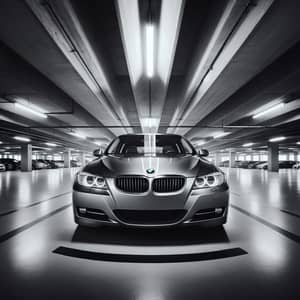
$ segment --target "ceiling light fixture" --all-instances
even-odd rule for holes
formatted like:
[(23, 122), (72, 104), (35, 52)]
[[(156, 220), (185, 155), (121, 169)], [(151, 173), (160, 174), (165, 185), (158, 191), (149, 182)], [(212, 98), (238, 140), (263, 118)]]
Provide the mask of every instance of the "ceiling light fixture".
[(232, 133), (230, 132), (217, 132), (213, 133), (213, 138), (215, 139), (223, 137), (228, 135)]
[(19, 136), (15, 136), (14, 139), (20, 141), (29, 142), (32, 141), (28, 138)]
[(82, 139), (86, 139), (86, 136), (85, 135), (74, 132), (70, 132), (70, 134), (74, 136)]
[(241, 146), (245, 147), (249, 147), (255, 144), (251, 142), (250, 143), (246, 143)]
[(195, 143), (196, 147), (201, 146), (207, 143), (206, 142), (205, 140), (201, 140)]
[(142, 118), (141, 121), (141, 125), (143, 129), (143, 132), (148, 133), (153, 133), (157, 132), (157, 130), (159, 126), (160, 119), (158, 118)]
[(263, 111), (261, 111), (261, 112), (254, 115), (253, 116), (252, 118), (255, 119), (270, 113), (283, 107), (284, 105), (284, 103), (280, 103), (276, 105), (271, 107), (272, 108), (266, 109)]
[(268, 140), (271, 142), (273, 142), (282, 141), (286, 139), (286, 137), (281, 136), (279, 137), (275, 137)]
[(38, 109), (39, 108), (32, 109), (31, 107), (15, 102), (15, 107), (16, 107), (20, 109), (24, 110), (30, 113), (40, 117), (43, 118), (47, 118), (47, 115), (43, 112)]
[(299, 141), (295, 144), (300, 145), (300, 141)]
[(153, 77), (154, 71), (154, 26), (151, 24), (147, 24), (145, 28), (146, 42), (146, 73), (149, 78)]
[(46, 142), (45, 145), (53, 147), (56, 147), (57, 145), (58, 144)]

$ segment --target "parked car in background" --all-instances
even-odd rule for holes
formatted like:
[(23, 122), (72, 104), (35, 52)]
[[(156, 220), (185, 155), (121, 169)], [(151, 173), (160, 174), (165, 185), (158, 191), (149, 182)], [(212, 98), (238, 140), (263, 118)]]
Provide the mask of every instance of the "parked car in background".
[(0, 163), (0, 172), (6, 171), (6, 167), (5, 166), (3, 163)]
[(82, 166), (81, 162), (80, 162), (76, 160), (71, 160), (71, 167), (81, 167)]
[(44, 161), (48, 164), (48, 168), (53, 169), (58, 168), (53, 160), (46, 160)]
[(248, 169), (255, 169), (257, 165), (258, 166), (260, 164), (265, 163), (265, 161), (252, 161), (254, 162), (250, 162), (248, 165)]
[(32, 169), (34, 170), (47, 169), (47, 167), (48, 165), (42, 161), (38, 160), (32, 160)]
[(36, 161), (43, 163), (45, 165), (44, 168), (49, 169), (53, 168), (51, 166), (51, 165), (48, 160), (40, 159), (39, 159)]
[(1, 164), (4, 164), (7, 171), (16, 170), (18, 170), (20, 167), (20, 163), (19, 161), (15, 159), (5, 158), (1, 158), (0, 161)]
[(64, 161), (60, 160), (54, 160), (56, 161), (52, 161), (56, 167), (57, 168), (63, 168), (64, 166)]
[(256, 165), (256, 169), (267, 169), (268, 165), (268, 163), (266, 162), (262, 162)]
[(294, 169), (300, 169), (300, 162), (296, 162), (293, 166)]
[(219, 165), (219, 167), (229, 167), (229, 162), (227, 159), (226, 161), (222, 161)]
[(248, 168), (249, 164), (254, 163), (254, 161), (243, 161), (239, 163), (239, 167), (242, 168)]
[(289, 161), (280, 161), (279, 164), (279, 168), (284, 169), (289, 169), (293, 168), (293, 167), (296, 163), (295, 161), (291, 161), (287, 160)]

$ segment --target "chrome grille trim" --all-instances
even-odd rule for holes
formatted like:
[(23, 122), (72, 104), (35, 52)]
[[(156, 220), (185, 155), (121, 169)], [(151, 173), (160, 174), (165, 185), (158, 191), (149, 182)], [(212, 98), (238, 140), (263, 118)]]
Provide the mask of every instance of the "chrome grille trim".
[(148, 191), (149, 189), (149, 181), (147, 178), (140, 176), (120, 176), (115, 179), (115, 184), (118, 189), (124, 192), (129, 193), (144, 193)]
[(152, 190), (157, 193), (168, 193), (175, 192), (181, 190), (184, 186), (185, 182), (185, 178), (181, 176), (166, 176), (164, 177), (159, 177), (154, 179), (152, 185)]

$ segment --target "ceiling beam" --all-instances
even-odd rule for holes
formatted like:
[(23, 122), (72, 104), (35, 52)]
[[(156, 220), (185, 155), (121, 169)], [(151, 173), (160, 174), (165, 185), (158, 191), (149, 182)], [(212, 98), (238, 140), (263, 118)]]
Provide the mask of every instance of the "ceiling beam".
[[(264, 0), (258, 2), (254, 6), (252, 1), (248, 1), (249, 4), (241, 11), (238, 1), (230, 1), (227, 6), (205, 50), (206, 55), (202, 55), (197, 65), (199, 66), (195, 73), (190, 79), (194, 86), (190, 86), (186, 91), (185, 100), (184, 104), (179, 104), (170, 125), (182, 125), (188, 120), (194, 122), (199, 121), (199, 114), (195, 120), (195, 108), (205, 104), (208, 108), (208, 98), (206, 97), (208, 92), (216, 81), (224, 71), (227, 66), (231, 63), (237, 53), (270, 8), (274, 0)], [(210, 97), (209, 105), (209, 109), (213, 109), (221, 104), (215, 100), (211, 101)], [(214, 47), (218, 47), (218, 50), (214, 58), (209, 55)], [(201, 111), (203, 116), (207, 109), (207, 107)], [(219, 35), (223, 40), (223, 44), (220, 44)], [(223, 28), (226, 30), (228, 36), (224, 35)], [(236, 23), (232, 24), (232, 18), (236, 19)], [(187, 131), (180, 131), (181, 135)]]
[[(53, 40), (65, 56), (99, 102), (103, 108), (111, 117), (110, 119), (112, 123), (123, 125), (127, 125), (129, 124), (126, 116), (121, 106), (117, 104), (113, 96), (113, 93), (101, 65), (89, 43), (84, 31), (79, 22), (70, 2), (66, 1), (53, 2), (57, 5), (62, 4), (65, 6), (63, 11), (66, 15), (63, 19), (59, 17), (54, 5), (52, 5), (52, 1), (45, 1), (41, 2), (33, 0), (26, 0), (26, 2), (32, 11), (39, 20)], [(79, 41), (75, 39), (70, 33), (67, 28), (70, 27), (63, 23), (67, 21), (72, 22), (71, 26), (76, 32), (76, 37)], [(77, 100), (77, 102), (80, 101), (80, 105), (86, 108), (88, 104), (85, 99)], [(121, 131), (116, 134), (126, 133), (126, 131)]]

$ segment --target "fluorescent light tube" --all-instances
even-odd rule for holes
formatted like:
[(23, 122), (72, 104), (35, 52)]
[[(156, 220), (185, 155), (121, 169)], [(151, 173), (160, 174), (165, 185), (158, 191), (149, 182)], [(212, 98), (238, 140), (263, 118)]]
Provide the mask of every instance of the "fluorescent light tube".
[(149, 78), (153, 77), (154, 71), (154, 26), (151, 24), (147, 24), (145, 30), (146, 30), (145, 35), (146, 33), (146, 74)]
[(280, 136), (281, 137), (276, 137), (269, 139), (270, 142), (274, 142), (281, 141), (286, 139), (286, 137)]
[(45, 142), (47, 143), (44, 143), (48, 146), (55, 147), (58, 145), (54, 143)]
[(223, 137), (228, 135), (232, 133), (230, 132), (216, 132), (213, 134), (213, 138), (215, 139)]
[(82, 139), (86, 139), (86, 136), (75, 132), (70, 132), (70, 134), (74, 136)]
[(253, 116), (252, 118), (255, 119), (270, 113), (283, 107), (284, 105), (284, 103), (280, 103), (272, 107), (261, 112), (254, 115)]
[(205, 140), (201, 140), (195, 143), (195, 144), (197, 147), (202, 145), (206, 144), (206, 141)]
[(13, 138), (19, 141), (30, 142), (31, 140), (30, 139), (25, 137), (16, 136)]
[(47, 118), (47, 115), (44, 113), (35, 109), (33, 109), (28, 106), (26, 106), (22, 104), (16, 102), (15, 105), (18, 108), (23, 110), (40, 117), (43, 118)]
[(245, 147), (249, 147), (253, 145), (255, 143), (246, 143), (241, 146)]
[(96, 145), (100, 146), (104, 143), (100, 142), (94, 141), (93, 143)]

